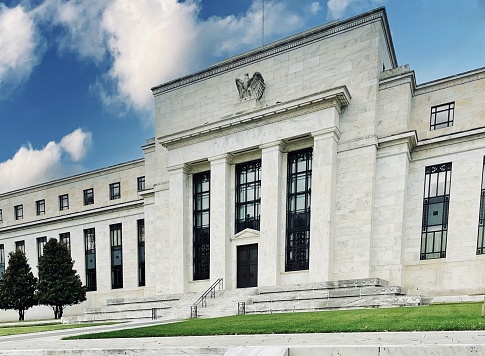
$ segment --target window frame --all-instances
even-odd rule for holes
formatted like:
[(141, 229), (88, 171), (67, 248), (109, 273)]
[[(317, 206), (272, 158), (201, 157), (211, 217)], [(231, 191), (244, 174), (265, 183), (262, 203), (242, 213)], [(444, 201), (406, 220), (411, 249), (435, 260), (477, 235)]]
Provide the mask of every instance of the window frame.
[[(89, 228), (83, 230), (84, 239), (85, 259), (85, 266), (86, 282), (85, 286), (87, 291), (97, 291), (96, 258), (96, 239), (95, 228)], [(90, 268), (92, 260), (93, 267)]]
[[(447, 127), (453, 126), (454, 121), (455, 101), (446, 103), (434, 106), (431, 107), (430, 118), (430, 131), (435, 130)], [(437, 120), (441, 115), (446, 115), (446, 121), (439, 121), (437, 124)]]
[(146, 271), (145, 266), (146, 268), (145, 257), (145, 223), (144, 219), (139, 219), (141, 220), (137, 220), (137, 230), (138, 252), (138, 286), (146, 286)]
[[(304, 270), (309, 270), (310, 246), (311, 195), (312, 175), (313, 153), (313, 147), (300, 150), (289, 152), (287, 156), (287, 187), (286, 210), (285, 268), (285, 272)], [(301, 202), (303, 196), (303, 208), (298, 207)], [(305, 168), (300, 167), (300, 162), (303, 162)], [(301, 189), (301, 183), (303, 179), (304, 189)]]
[(46, 214), (45, 213), (45, 199), (41, 199), (36, 201), (36, 214), (37, 216)]
[(205, 171), (192, 175), (193, 185), (193, 241), (193, 280), (205, 280), (210, 278), (210, 207), (211, 171)]
[(59, 243), (64, 244), (67, 248), (69, 252), (70, 255), (71, 253), (71, 249), (70, 236), (70, 232), (59, 233)]
[(43, 255), (43, 250), (45, 245), (47, 241), (47, 237), (45, 236), (41, 237), (39, 237), (36, 239), (37, 245), (37, 253), (38, 261), (40, 261), (40, 260)]
[(485, 155), (483, 159), (482, 174), (481, 187), (480, 200), (479, 215), (478, 228), (477, 245), (477, 249), (476, 254), (478, 255), (485, 254)]
[(19, 204), (19, 205), (14, 206), (14, 216), (15, 220), (22, 220), (23, 218), (23, 204)]
[(5, 271), (5, 253), (4, 244), (0, 244), (0, 280), (3, 280), (3, 275)]
[(123, 288), (123, 264), (122, 241), (122, 226), (121, 222), (116, 224), (112, 224), (109, 226), (110, 234), (111, 260), (111, 289), (119, 289)]
[(25, 240), (17, 240), (19, 241), (15, 241), (15, 250), (19, 250), (23, 252), (25, 255)]
[(447, 235), (451, 185), (452, 162), (447, 163), (439, 164), (425, 167), (425, 172), (423, 202), (421, 238), (420, 251), (420, 260), (425, 260), (441, 258), (446, 258)]
[(94, 204), (94, 189), (92, 188), (87, 189), (83, 190), (83, 205), (85, 206)]
[[(261, 159), (246, 162), (236, 165), (235, 170), (236, 177), (235, 196), (235, 232), (236, 234), (247, 228), (259, 231), (260, 227), (261, 197), (261, 185), (262, 163)], [(248, 192), (252, 191), (251, 196), (248, 200)], [(247, 214), (251, 209), (253, 214)], [(253, 175), (253, 180), (249, 175)]]
[(146, 181), (145, 180), (145, 176), (141, 176), (137, 178), (137, 190), (138, 192), (142, 192), (142, 191), (146, 190), (146, 186), (145, 185)]
[(0, 223), (3, 223), (3, 212), (1, 208), (0, 211)]
[(65, 210), (69, 210), (69, 195), (67, 194), (61, 194), (63, 195), (59, 195), (59, 210), (61, 211)]
[[(116, 183), (111, 183), (109, 186), (110, 200), (114, 200), (122, 198), (121, 197), (121, 187), (120, 182), (114, 182)], [(116, 191), (117, 189), (117, 193)]]

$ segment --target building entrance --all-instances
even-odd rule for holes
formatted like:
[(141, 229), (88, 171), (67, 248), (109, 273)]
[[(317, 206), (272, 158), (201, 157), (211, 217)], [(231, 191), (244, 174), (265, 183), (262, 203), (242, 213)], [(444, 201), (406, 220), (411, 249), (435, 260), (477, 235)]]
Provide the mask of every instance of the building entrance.
[(237, 288), (257, 287), (258, 263), (258, 244), (252, 244), (250, 245), (243, 245), (237, 247)]

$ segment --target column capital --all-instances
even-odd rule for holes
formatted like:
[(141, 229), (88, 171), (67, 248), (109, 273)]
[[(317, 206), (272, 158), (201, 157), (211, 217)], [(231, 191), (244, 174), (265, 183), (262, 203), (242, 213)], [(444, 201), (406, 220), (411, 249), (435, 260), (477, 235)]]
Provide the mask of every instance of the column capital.
[(341, 133), (338, 127), (334, 126), (328, 128), (312, 132), (311, 133), (311, 134), (315, 141), (315, 139), (324, 139), (329, 137), (333, 137), (336, 142), (338, 142), (341, 136)]
[(167, 166), (167, 171), (171, 174), (182, 172), (181, 173), (189, 174), (191, 171), (191, 166), (185, 163), (181, 164), (175, 165), (168, 167)]
[(262, 150), (266, 150), (270, 151), (276, 149), (277, 149), (282, 152), (285, 151), (286, 147), (286, 143), (284, 141), (280, 140), (270, 142), (259, 145), (259, 148)]
[(233, 155), (229, 153), (225, 153), (225, 154), (218, 155), (210, 157), (208, 159), (211, 165), (215, 164), (224, 163), (229, 164), (231, 163), (233, 159)]

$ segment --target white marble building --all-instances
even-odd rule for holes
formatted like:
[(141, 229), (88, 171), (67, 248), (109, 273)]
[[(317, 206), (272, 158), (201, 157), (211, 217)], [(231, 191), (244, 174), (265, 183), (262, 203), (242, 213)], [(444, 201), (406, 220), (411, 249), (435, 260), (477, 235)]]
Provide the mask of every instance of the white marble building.
[[(143, 159), (0, 195), (0, 243), (5, 255), (16, 247), (16, 241), (25, 241), (25, 250), (32, 266), (36, 266), (39, 237), (57, 237), (69, 231), (71, 250), (79, 273), (91, 288), (86, 304), (65, 310), (74, 315), (86, 307), (95, 307), (111, 297), (134, 297), (204, 291), (220, 277), (226, 289), (377, 277), (403, 287), (407, 293), (430, 296), (485, 293), (485, 245), (482, 228), (485, 223), (484, 163), (485, 149), (485, 68), (417, 85), (410, 66), (398, 66), (385, 10), (381, 8), (347, 20), (327, 24), (216, 64), (207, 69), (153, 88), (155, 107), (155, 138), (146, 141)], [(88, 189), (93, 189), (94, 204), (84, 201)], [(37, 202), (43, 200), (45, 212), (39, 215)], [(62, 209), (65, 193), (69, 199), (68, 209)], [(95, 248), (90, 243), (94, 232)]]

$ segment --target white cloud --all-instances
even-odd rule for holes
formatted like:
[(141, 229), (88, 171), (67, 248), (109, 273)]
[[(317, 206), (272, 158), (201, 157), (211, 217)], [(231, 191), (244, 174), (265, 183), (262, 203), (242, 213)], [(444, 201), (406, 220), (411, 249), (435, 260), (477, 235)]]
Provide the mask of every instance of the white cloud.
[(85, 157), (87, 151), (91, 145), (92, 141), (92, 135), (90, 132), (86, 132), (79, 128), (71, 133), (63, 137), (59, 145), (60, 147), (70, 155), (72, 161), (76, 162), (79, 161)]
[(86, 132), (80, 129), (78, 129), (63, 137), (59, 143), (52, 141), (41, 149), (35, 149), (30, 144), (21, 147), (11, 159), (0, 163), (0, 193), (17, 189), (41, 183), (74, 173), (69, 168), (69, 164), (63, 160), (63, 154), (67, 153), (72, 161), (76, 162), (83, 158), (92, 143), (90, 132)]
[(352, 13), (361, 13), (372, 9), (385, 4), (389, 0), (327, 0), (327, 7), (329, 11), (330, 17), (334, 19), (339, 19), (343, 16), (345, 12), (352, 8)]
[(35, 25), (32, 16), (20, 5), (10, 9), (0, 2), (0, 98), (4, 96), (28, 79), (34, 67), (38, 64), (40, 52), (43, 50), (41, 42), (36, 33)]
[(308, 6), (308, 10), (312, 15), (316, 15), (322, 10), (322, 6), (321, 6), (320, 2), (316, 1), (314, 2), (313, 2)]

